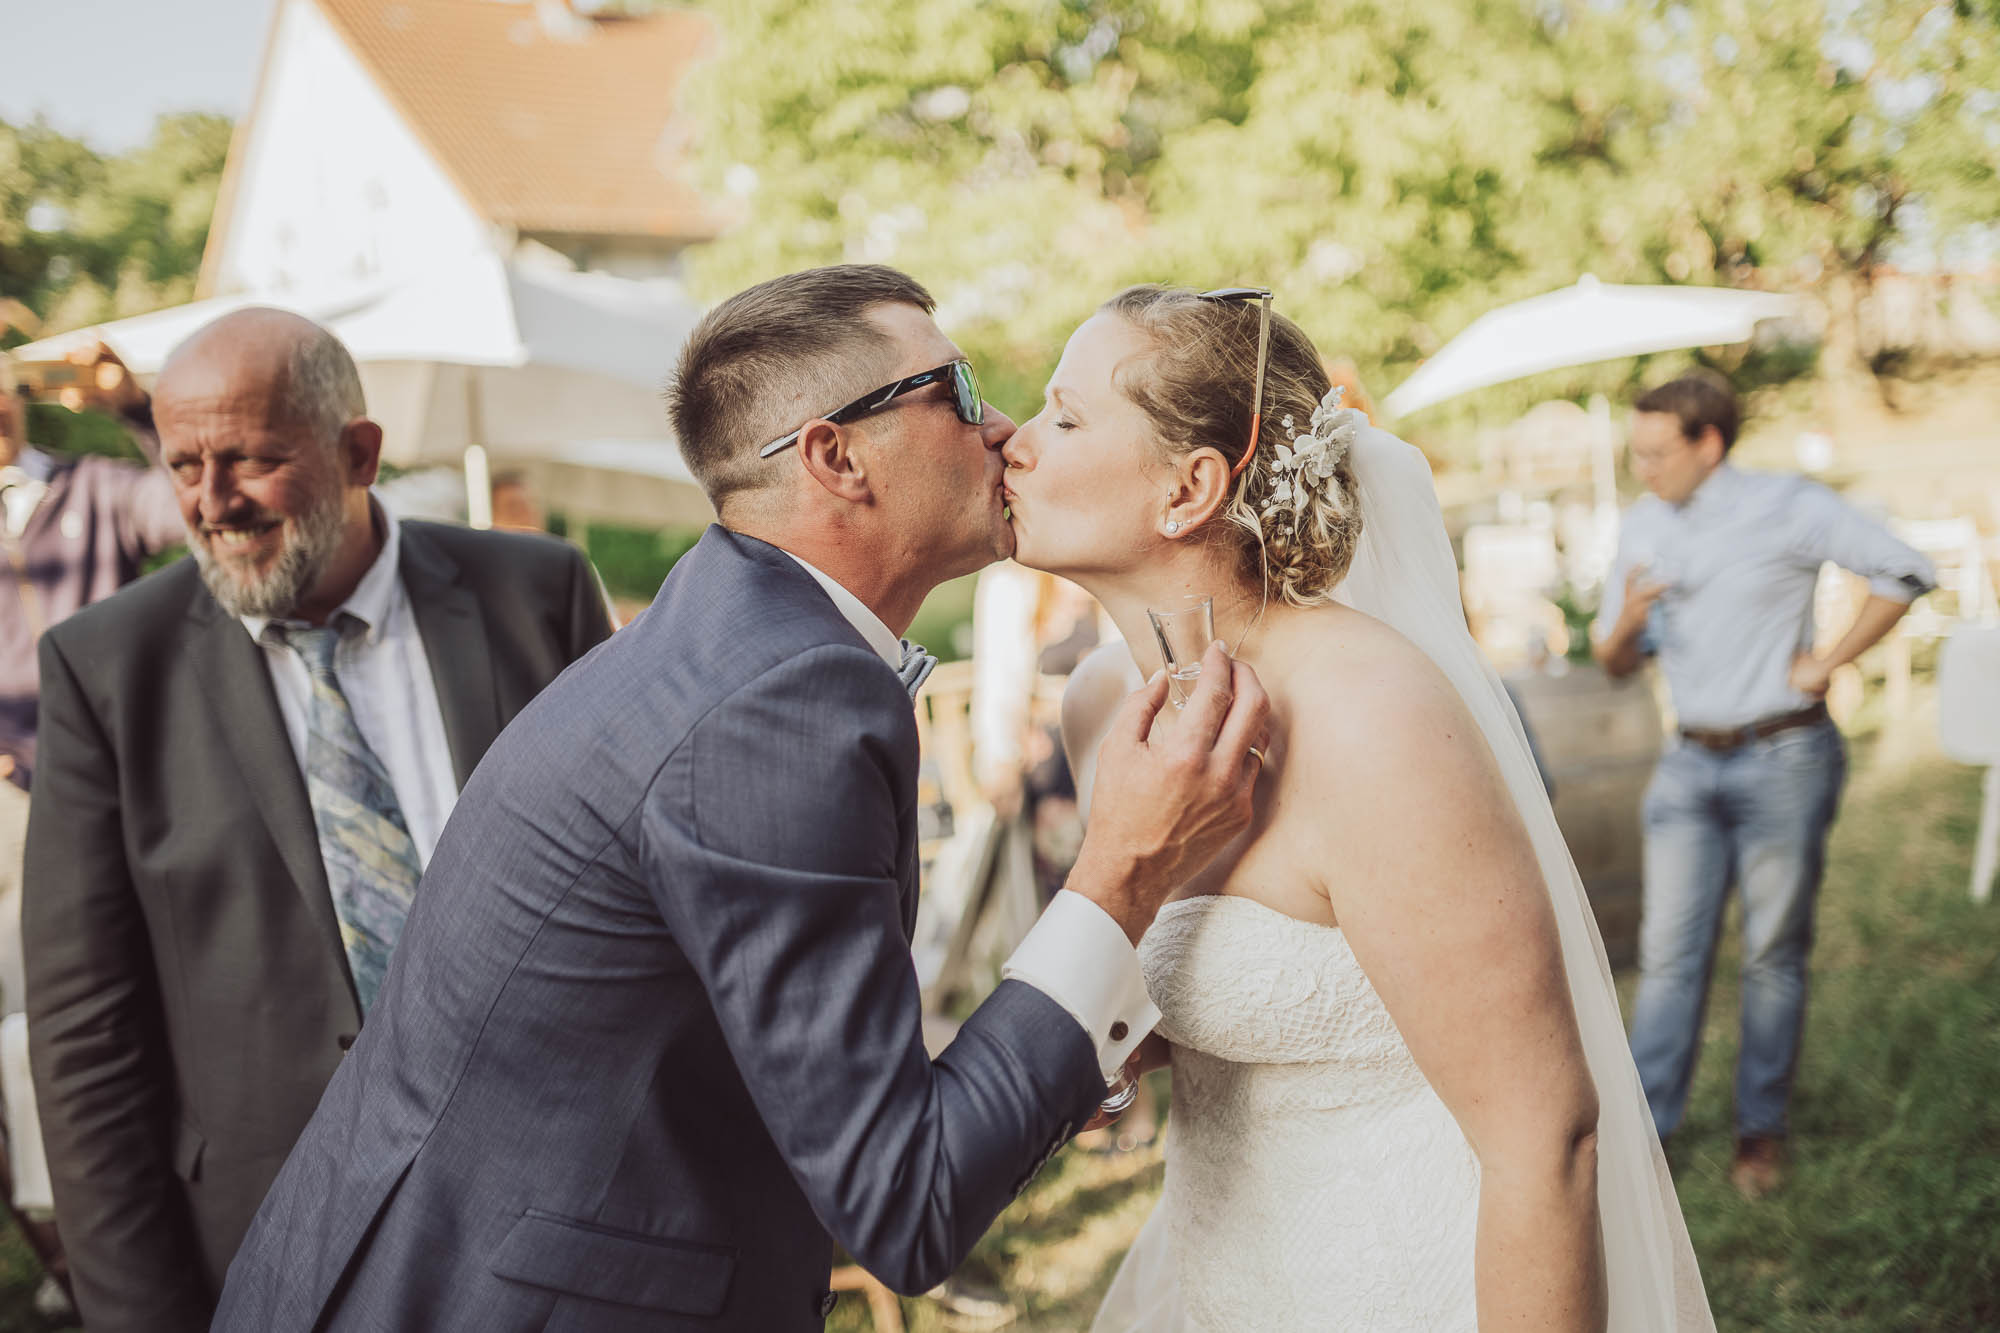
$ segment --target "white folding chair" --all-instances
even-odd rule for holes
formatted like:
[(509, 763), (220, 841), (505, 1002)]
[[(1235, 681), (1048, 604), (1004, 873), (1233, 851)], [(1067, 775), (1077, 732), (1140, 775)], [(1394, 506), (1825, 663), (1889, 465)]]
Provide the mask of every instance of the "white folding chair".
[(1970, 895), (1981, 903), (1990, 898), (1996, 873), (2000, 868), (2000, 621), (1959, 625), (1942, 646), (1938, 667), (1939, 721), (1941, 745), (1946, 754), (1961, 762), (1985, 767), (1981, 813), (1975, 845)]

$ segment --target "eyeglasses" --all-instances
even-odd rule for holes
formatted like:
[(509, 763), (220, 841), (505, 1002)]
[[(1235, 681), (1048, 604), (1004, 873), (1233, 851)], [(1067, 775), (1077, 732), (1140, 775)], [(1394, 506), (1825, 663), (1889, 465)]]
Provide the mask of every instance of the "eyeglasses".
[[(953, 405), (960, 422), (975, 426), (983, 424), (984, 403), (974, 369), (969, 361), (960, 359), (884, 385), (829, 413), (813, 419), (838, 424), (848, 422), (885, 407), (900, 396), (934, 383), (948, 381), (951, 387)], [(806, 425), (802, 426), (762, 447), (758, 456), (765, 459), (797, 443)]]
[(1271, 289), (1254, 287), (1232, 287), (1211, 290), (1200, 294), (1201, 299), (1220, 301), (1260, 301), (1260, 315), (1252, 417), (1248, 442), (1241, 458), (1231, 471), (1232, 481), (1246, 468), (1254, 454), (1261, 431), (1261, 401), (1264, 385), (1270, 330), (1270, 310), (1273, 293)]

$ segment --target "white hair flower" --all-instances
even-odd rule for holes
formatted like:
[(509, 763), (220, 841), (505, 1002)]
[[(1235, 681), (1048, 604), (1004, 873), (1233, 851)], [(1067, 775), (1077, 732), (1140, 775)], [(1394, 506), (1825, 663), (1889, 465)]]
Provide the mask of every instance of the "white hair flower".
[(1281, 505), (1290, 504), (1295, 514), (1303, 514), (1309, 499), (1331, 479), (1356, 440), (1361, 413), (1341, 406), (1344, 396), (1343, 386), (1333, 386), (1313, 411), (1308, 432), (1302, 436), (1294, 428), (1294, 419), (1289, 413), (1280, 420), (1290, 444), (1277, 444), (1272, 464), (1273, 488), (1259, 512), (1269, 518)]

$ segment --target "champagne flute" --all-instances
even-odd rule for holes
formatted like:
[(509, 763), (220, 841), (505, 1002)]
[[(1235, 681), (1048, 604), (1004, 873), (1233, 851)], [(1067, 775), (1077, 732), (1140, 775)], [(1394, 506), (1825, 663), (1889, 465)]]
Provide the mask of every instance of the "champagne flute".
[(1116, 1078), (1107, 1085), (1107, 1097), (1100, 1103), (1099, 1110), (1103, 1115), (1116, 1116), (1129, 1109), (1136, 1099), (1140, 1084), (1127, 1066), (1120, 1069)]
[(1200, 674), (1203, 655), (1215, 638), (1212, 597), (1201, 595), (1174, 599), (1161, 608), (1147, 608), (1146, 614), (1155, 633), (1169, 679), (1170, 701), (1176, 709), (1183, 709)]

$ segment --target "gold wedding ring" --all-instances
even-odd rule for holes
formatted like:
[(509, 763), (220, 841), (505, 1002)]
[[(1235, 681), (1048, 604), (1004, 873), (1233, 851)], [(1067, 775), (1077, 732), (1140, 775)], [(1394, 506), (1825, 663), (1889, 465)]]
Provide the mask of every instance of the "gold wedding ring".
[(1256, 759), (1261, 767), (1265, 761), (1265, 757), (1262, 751), (1257, 747), (1248, 745), (1247, 749), (1250, 756)]

